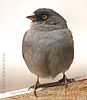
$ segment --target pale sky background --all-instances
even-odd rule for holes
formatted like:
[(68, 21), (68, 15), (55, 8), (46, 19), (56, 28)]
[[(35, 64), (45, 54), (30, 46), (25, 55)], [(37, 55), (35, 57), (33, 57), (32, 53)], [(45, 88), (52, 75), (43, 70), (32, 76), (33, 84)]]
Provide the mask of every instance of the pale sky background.
[[(39, 8), (50, 8), (56, 11), (64, 17), (67, 21), (68, 26), (71, 31), (72, 31), (74, 40), (75, 50), (75, 55), (73, 63), (71, 67), (66, 73), (67, 77), (75, 77), (87, 74), (87, 0), (0, 0), (0, 92), (4, 92), (29, 87), (29, 86), (34, 84), (36, 80), (36, 76), (35, 75), (30, 73), (22, 57), (22, 39), (25, 32), (29, 29), (30, 22), (27, 18), (26, 20), (26, 16), (33, 14), (34, 11)], [(3, 52), (5, 55), (5, 77), (4, 75), (5, 82), (2, 80), (3, 66)], [(43, 82), (48, 82), (49, 80), (45, 80), (41, 79), (40, 81)], [(58, 80), (59, 79), (58, 77), (55, 79), (50, 81), (50, 82)], [(3, 83), (5, 88), (3, 90)]]

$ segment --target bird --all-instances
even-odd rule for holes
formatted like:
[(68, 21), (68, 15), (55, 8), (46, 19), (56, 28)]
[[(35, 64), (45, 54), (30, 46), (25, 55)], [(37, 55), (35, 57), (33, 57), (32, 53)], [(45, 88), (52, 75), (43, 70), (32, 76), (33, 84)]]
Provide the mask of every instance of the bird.
[(40, 8), (36, 10), (35, 10), (32, 15), (25, 17), (31, 20), (30, 29), (27, 31), (25, 33), (23, 37), (22, 44), (22, 54), (25, 62), (27, 66), (31, 73), (35, 74), (37, 76), (37, 80), (34, 86), (32, 86), (34, 89), (34, 93), (36, 96), (36, 88), (38, 84), (40, 84), (39, 80), (39, 76), (41, 78), (49, 79), (50, 78), (54, 79), (58, 74), (63, 73), (63, 78), (67, 84), (66, 78), (67, 80), (65, 73), (70, 67), (73, 61), (74, 57), (74, 43), (72, 33), (68, 27), (67, 24), (67, 22), (60, 14), (53, 10), (49, 8)]

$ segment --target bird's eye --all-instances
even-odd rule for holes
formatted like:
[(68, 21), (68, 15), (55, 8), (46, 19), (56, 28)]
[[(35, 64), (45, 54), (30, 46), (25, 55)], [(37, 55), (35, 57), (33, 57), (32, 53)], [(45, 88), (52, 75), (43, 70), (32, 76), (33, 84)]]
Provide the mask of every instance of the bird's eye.
[(43, 15), (42, 17), (43, 19), (47, 19), (47, 15)]

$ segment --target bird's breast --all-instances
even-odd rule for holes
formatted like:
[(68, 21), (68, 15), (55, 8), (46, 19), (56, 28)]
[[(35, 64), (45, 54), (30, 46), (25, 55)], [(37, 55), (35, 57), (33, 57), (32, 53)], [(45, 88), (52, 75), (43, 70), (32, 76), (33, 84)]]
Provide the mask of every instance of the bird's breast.
[(30, 31), (28, 32), (27, 33), (24, 38), (23, 45), (24, 45), (23, 48), (23, 52), (25, 61), (28, 67), (31, 72), (42, 77), (47, 77), (49, 76), (54, 77), (58, 74), (63, 71), (66, 71), (69, 67), (72, 62), (73, 58), (73, 42), (71, 34), (71, 32), (67, 29), (63, 30), (58, 30), (42, 32), (35, 32), (31, 33)]

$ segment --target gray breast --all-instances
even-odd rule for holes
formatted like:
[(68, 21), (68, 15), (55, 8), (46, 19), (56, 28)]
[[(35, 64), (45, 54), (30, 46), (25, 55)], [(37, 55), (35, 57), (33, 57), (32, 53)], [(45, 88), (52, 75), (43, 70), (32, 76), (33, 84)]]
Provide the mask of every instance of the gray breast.
[(53, 77), (53, 78), (57, 75), (62, 72), (64, 72), (69, 69), (70, 66), (73, 60), (73, 52), (74, 54), (73, 45), (73, 41), (72, 37), (71, 32), (70, 30), (66, 28), (67, 29), (62, 29), (56, 30), (49, 32), (50, 31), (44, 32), (38, 32), (40, 33), (36, 32), (37, 33), (33, 32), (31, 34), (30, 30), (28, 31), (24, 37), (23, 42), (23, 51), (24, 59), (27, 65), (27, 66), (31, 72), (44, 78), (49, 77)]

